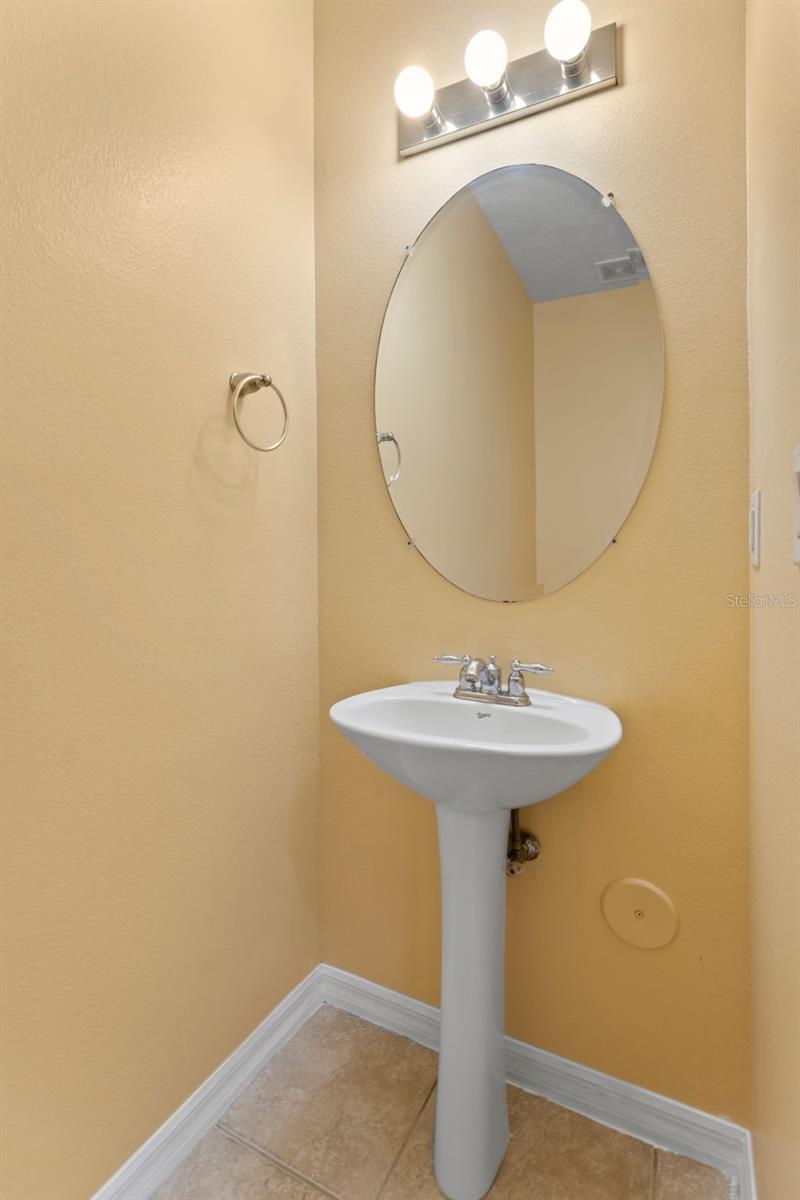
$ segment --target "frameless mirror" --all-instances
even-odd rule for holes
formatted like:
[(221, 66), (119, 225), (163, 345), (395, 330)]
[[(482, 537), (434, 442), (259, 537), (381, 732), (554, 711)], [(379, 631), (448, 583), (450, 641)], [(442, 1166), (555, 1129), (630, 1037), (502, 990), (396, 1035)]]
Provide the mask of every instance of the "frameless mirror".
[(555, 591), (586, 569), (614, 539), (632, 507), (647, 474), (658, 430), (663, 390), (663, 344), (658, 308), (645, 260), (629, 227), (593, 187), (571, 174), (545, 165), (505, 166), (478, 178), (454, 195), (422, 231), (400, 271), (385, 313), (377, 357), (375, 403), (378, 449), (389, 494), (411, 541), (435, 569), (463, 590), (502, 602), (529, 599)]

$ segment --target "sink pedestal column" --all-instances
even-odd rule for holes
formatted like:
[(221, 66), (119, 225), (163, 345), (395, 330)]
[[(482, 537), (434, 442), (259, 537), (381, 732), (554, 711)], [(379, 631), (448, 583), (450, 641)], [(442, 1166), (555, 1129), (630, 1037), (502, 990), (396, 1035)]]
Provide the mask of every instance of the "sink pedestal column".
[(509, 821), (509, 810), (469, 813), (437, 805), (441, 873), (442, 935), (441, 1032), (434, 1143), (434, 1171), (440, 1187), (450, 1200), (479, 1200), (489, 1190), (507, 1148), (508, 1138), (504, 1059), (505, 875)]

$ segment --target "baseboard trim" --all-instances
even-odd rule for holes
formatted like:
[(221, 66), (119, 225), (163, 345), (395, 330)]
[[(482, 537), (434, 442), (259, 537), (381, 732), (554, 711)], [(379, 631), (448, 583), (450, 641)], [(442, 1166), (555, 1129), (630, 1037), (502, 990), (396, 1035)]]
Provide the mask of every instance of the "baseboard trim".
[(318, 966), (286, 996), (266, 1018), (100, 1189), (91, 1200), (148, 1200), (219, 1119), (257, 1073), (282, 1047), (323, 1003), (321, 984), (322, 967)]
[[(94, 1196), (92, 1200), (147, 1200), (212, 1127), (252, 1078), (319, 1007), (327, 1003), (436, 1051), (439, 1043), (439, 1009), (330, 965), (320, 964), (286, 997), (266, 1019)], [(715, 1116), (517, 1040), (505, 1038), (508, 1082), (657, 1147), (699, 1160), (725, 1172), (732, 1180), (732, 1200), (756, 1200), (749, 1130), (721, 1117)]]

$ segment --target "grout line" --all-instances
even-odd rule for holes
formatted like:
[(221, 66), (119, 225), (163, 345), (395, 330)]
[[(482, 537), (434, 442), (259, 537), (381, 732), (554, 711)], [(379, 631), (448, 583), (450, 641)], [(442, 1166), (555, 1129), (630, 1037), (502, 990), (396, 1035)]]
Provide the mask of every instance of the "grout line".
[(410, 1126), (409, 1130), (390, 1166), (376, 1194), (375, 1200), (379, 1200), (385, 1190), (391, 1176), (410, 1140), (428, 1103), (436, 1088), (437, 1078), (435, 1078)]
[(657, 1180), (658, 1168), (658, 1158), (659, 1152), (656, 1147), (652, 1147), (651, 1185), (650, 1188), (650, 1200), (657, 1200), (658, 1178)]
[(231, 1140), (252, 1151), (290, 1176), (311, 1187), (321, 1195), (331, 1200), (343, 1200), (343, 1198), (312, 1178), (308, 1177), (279, 1157), (226, 1126), (221, 1121), (214, 1127)]

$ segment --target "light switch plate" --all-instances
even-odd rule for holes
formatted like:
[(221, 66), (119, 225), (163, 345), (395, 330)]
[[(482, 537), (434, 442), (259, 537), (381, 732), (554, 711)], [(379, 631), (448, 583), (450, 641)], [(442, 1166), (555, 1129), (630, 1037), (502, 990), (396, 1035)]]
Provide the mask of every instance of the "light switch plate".
[(761, 489), (756, 489), (751, 496), (749, 512), (749, 541), (750, 561), (752, 566), (760, 567), (761, 529)]
[(794, 448), (793, 460), (794, 490), (793, 546), (793, 562), (800, 565), (800, 444)]

